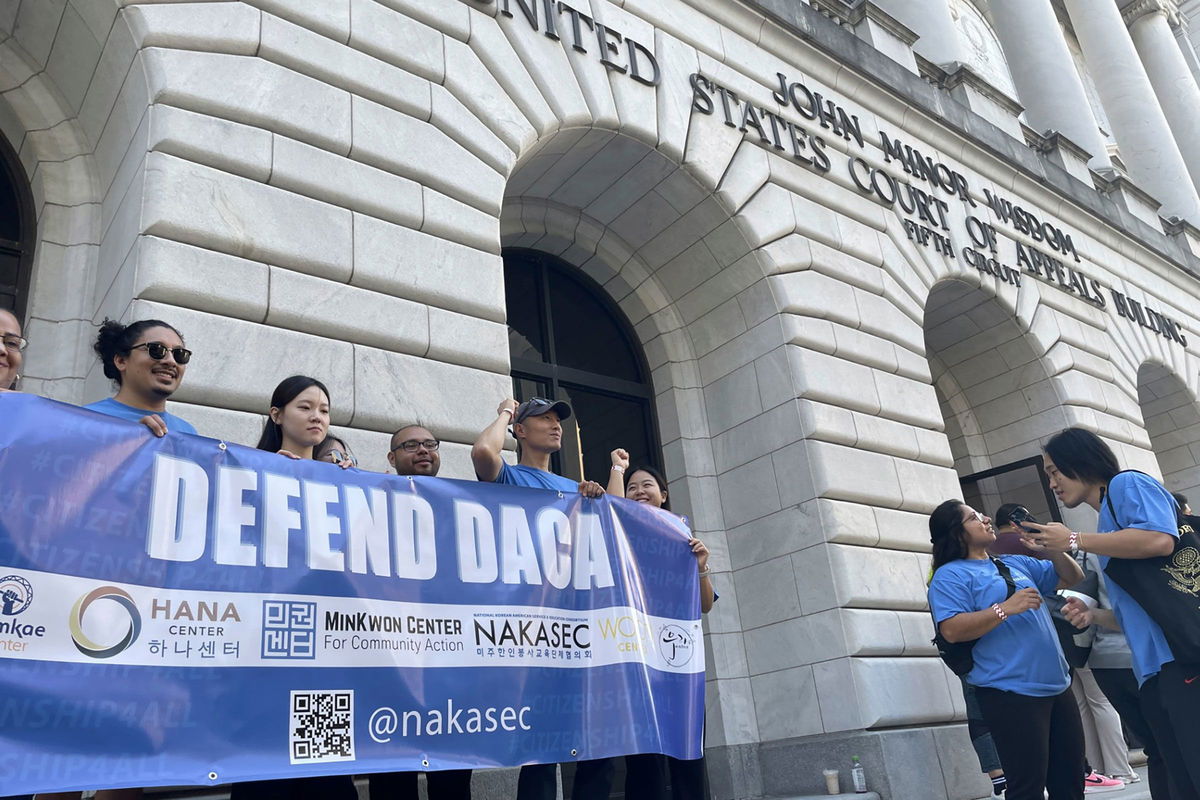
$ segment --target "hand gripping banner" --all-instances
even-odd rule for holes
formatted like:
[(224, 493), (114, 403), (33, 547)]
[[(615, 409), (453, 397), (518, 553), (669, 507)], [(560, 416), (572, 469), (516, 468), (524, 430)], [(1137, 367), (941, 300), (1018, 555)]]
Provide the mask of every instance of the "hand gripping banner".
[(652, 751), (692, 760), (701, 756), (704, 665), (696, 567), (682, 519), (629, 501), (452, 480), (367, 473), (174, 432), (158, 440), (142, 426), (36, 397), (0, 393), (0, 785), (5, 793), (170, 785), (210, 785), (262, 778), (551, 763)]

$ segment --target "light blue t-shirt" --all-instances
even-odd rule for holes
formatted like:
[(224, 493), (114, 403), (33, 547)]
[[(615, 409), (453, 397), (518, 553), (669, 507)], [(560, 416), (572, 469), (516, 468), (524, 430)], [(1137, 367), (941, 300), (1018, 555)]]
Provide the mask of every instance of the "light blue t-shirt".
[(136, 422), (151, 414), (155, 414), (163, 420), (167, 427), (168, 433), (175, 432), (197, 435), (197, 431), (190, 423), (175, 415), (165, 412), (152, 412), (142, 409), (135, 408), (119, 402), (112, 398), (108, 398), (86, 405), (85, 408), (110, 416)]
[[(973, 650), (974, 668), (964, 677), (969, 684), (1038, 697), (1056, 696), (1066, 690), (1070, 684), (1068, 669), (1048, 608), (1043, 607), (1013, 615), (978, 640)], [(960, 559), (944, 565), (935, 572), (929, 588), (929, 601), (936, 625), (959, 614), (980, 611), (1005, 601), (1008, 589), (996, 566), (988, 559)], [(1042, 594), (1054, 594), (1059, 579), (1051, 562), (1026, 556), (1006, 555), (1000, 558), (1009, 567), (1016, 589), (1035, 588)]]
[(502, 462), (501, 471), (494, 480), (495, 483), (566, 492), (578, 492), (579, 484), (575, 481), (544, 470), (522, 465), (510, 465), (506, 462)]
[[(1099, 532), (1106, 533), (1131, 528), (1167, 533), (1178, 538), (1178, 528), (1175, 500), (1160, 483), (1148, 475), (1136, 472), (1124, 472), (1114, 477), (1107, 488), (1107, 494), (1116, 513), (1116, 519), (1109, 513), (1109, 502), (1101, 502), (1098, 526)], [(1173, 661), (1174, 657), (1161, 628), (1132, 597), (1110, 577), (1106, 582), (1113, 610), (1122, 628), (1131, 651), (1134, 671), (1140, 684), (1160, 671), (1163, 664)], [(1102, 568), (1107, 566), (1110, 557), (1101, 555), (1098, 559)]]

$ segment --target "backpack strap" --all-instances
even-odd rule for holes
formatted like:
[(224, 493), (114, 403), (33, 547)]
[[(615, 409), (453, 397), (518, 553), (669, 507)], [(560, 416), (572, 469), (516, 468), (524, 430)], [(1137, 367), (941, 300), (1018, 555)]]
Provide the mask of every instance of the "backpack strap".
[[(1104, 502), (1109, 511), (1114, 523), (1118, 525), (1120, 530), (1123, 527), (1117, 518), (1114, 507), (1111, 500), (1111, 493), (1108, 488), (1111, 484), (1111, 478), (1109, 484), (1104, 487)], [(1176, 503), (1175, 510), (1177, 525), (1181, 526), (1185, 524), (1182, 508)], [(1120, 471), (1112, 477), (1125, 473), (1132, 473), (1147, 474), (1140, 470), (1130, 469)]]
[(1011, 574), (1010, 567), (1003, 561), (993, 556), (989, 556), (1006, 585), (1007, 589), (1006, 599), (1010, 598), (1016, 593), (1016, 586)]

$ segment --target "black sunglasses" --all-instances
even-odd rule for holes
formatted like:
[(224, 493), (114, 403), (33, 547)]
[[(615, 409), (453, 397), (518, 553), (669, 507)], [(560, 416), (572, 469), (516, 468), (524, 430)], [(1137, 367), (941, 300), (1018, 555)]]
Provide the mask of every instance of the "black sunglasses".
[(193, 352), (182, 347), (170, 348), (159, 342), (146, 342), (131, 347), (130, 350), (144, 348), (149, 356), (154, 360), (163, 360), (168, 353), (171, 353), (175, 362), (180, 365), (185, 365), (189, 362)]

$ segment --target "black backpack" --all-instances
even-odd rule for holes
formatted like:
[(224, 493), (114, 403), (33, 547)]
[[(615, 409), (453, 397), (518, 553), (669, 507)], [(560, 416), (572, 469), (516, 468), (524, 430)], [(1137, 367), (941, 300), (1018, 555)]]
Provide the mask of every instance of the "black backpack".
[[(1161, 628), (1173, 654), (1178, 661), (1191, 664), (1200, 664), (1200, 536), (1196, 533), (1200, 525), (1200, 518), (1183, 514), (1177, 505), (1176, 510), (1178, 538), (1170, 556), (1139, 559), (1110, 558), (1104, 572), (1119, 586), (1132, 597)], [(1124, 527), (1116, 515), (1110, 496), (1106, 490), (1105, 502), (1114, 521), (1120, 528)], [(1139, 472), (1134, 469), (1121, 472)]]
[[(950, 642), (943, 637), (935, 619), (934, 625), (935, 635), (932, 642), (937, 649), (939, 656), (950, 670), (956, 675), (965, 676), (974, 668), (973, 651), (978, 639), (960, 642)], [(988, 556), (1003, 579), (1007, 587), (1006, 600), (1012, 597), (1016, 590), (1009, 567), (1001, 560), (993, 556)]]

